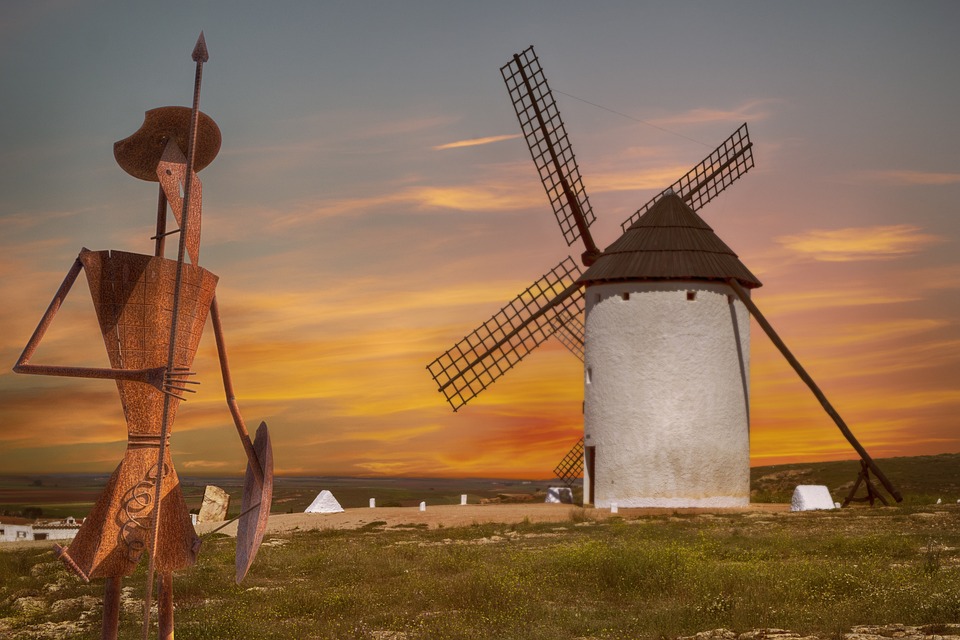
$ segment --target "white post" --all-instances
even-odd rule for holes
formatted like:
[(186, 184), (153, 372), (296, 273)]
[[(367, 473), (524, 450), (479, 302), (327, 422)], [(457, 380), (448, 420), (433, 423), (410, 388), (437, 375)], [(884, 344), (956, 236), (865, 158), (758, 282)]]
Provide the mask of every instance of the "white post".
[(419, 510), (423, 513), (426, 509), (426, 504), (425, 502), (421, 502), (419, 506)]
[(370, 498), (369, 501), (369, 508), (374, 508), (376, 507), (376, 503), (375, 498)]
[(462, 505), (466, 505), (467, 503), (467, 494), (461, 494), (461, 500), (460, 504)]
[(615, 514), (618, 513), (618, 504), (615, 502), (611, 502), (610, 506), (610, 510), (611, 514)]

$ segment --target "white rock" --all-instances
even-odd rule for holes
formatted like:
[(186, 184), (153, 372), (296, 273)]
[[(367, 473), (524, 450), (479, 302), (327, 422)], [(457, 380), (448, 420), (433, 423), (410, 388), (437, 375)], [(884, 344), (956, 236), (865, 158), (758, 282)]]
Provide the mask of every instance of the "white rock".
[(793, 494), (791, 501), (791, 511), (822, 510), (831, 510), (836, 508), (833, 500), (827, 487), (823, 485), (798, 485)]
[(316, 497), (311, 504), (305, 511), (305, 513), (339, 513), (345, 511), (329, 490), (322, 490)]
[(548, 489), (545, 501), (547, 503), (556, 503), (573, 504), (573, 497), (572, 490), (568, 487), (550, 487)]
[(230, 498), (229, 494), (221, 488), (213, 485), (207, 485), (205, 489), (204, 495), (197, 521), (201, 523), (208, 522), (220, 522), (226, 520), (229, 506)]

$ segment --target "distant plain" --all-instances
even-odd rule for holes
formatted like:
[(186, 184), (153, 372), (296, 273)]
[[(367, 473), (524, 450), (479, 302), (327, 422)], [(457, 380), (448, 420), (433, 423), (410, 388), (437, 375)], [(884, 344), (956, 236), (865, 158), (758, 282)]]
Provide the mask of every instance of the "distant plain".
[[(392, 478), (303, 477), (276, 477), (272, 512), (278, 513), (302, 512), (322, 489), (330, 489), (344, 508), (366, 507), (372, 497), (380, 507), (416, 506), (422, 501), (431, 504), (458, 504), (463, 493), (471, 504), (483, 501), (506, 502), (542, 501), (547, 488), (561, 484), (557, 479)], [(86, 475), (37, 474), (0, 476), (0, 515), (20, 515), (26, 510), (41, 510), (43, 518), (83, 517), (90, 509), (110, 474)], [(842, 502), (851, 489), (859, 471), (859, 462), (850, 460), (755, 467), (751, 469), (752, 503), (788, 503), (797, 484), (822, 484), (827, 486), (836, 501)], [(877, 461), (882, 470), (902, 492), (906, 504), (956, 503), (960, 498), (960, 453), (929, 456), (888, 458)], [(240, 476), (216, 477), (181, 476), (181, 484), (189, 509), (198, 512), (206, 484), (218, 485), (231, 495), (231, 515), (238, 514), (243, 480)], [(579, 500), (582, 493), (578, 481), (574, 497)]]

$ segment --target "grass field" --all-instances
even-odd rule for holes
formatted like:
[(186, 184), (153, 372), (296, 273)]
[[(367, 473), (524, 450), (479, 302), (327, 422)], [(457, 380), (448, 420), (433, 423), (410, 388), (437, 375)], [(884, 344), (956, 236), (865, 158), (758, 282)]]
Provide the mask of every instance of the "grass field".
[[(175, 582), (178, 639), (362, 638), (376, 640), (507, 638), (577, 638), (585, 640), (675, 637), (721, 627), (739, 630), (780, 627), (832, 639), (855, 624), (921, 624), (930, 634), (959, 631), (960, 596), (960, 454), (879, 460), (879, 464), (906, 497), (897, 507), (814, 513), (727, 513), (596, 520), (589, 509), (571, 508), (566, 523), (483, 525), (430, 530), (411, 524), (388, 527), (373, 521), (358, 531), (310, 531), (268, 536), (247, 581), (239, 587), (232, 582), (235, 540), (215, 534), (205, 539), (198, 566), (179, 574)], [(62, 568), (44, 543), (33, 546), (0, 545), (0, 638), (99, 638), (101, 580), (86, 586)], [(365, 507), (372, 496), (380, 507), (457, 503), (464, 492), (473, 504), (484, 499), (517, 501), (536, 496), (556, 481), (422, 479), (277, 478), (273, 513), (301, 512), (321, 488), (331, 489), (345, 507)], [(0, 513), (42, 509), (44, 517), (83, 516), (93, 503), (107, 476), (44, 476), (0, 477)], [(826, 484), (838, 502), (848, 493), (860, 466), (852, 461), (784, 465), (751, 469), (753, 502), (787, 502), (796, 484)], [(121, 637), (139, 636), (144, 578), (143, 567), (125, 582)], [(228, 489), (238, 510), (240, 478), (181, 478), (189, 506), (197, 509), (207, 482)]]
[[(481, 525), (430, 530), (372, 522), (361, 530), (320, 530), (268, 537), (246, 582), (233, 584), (234, 540), (216, 534), (205, 539), (198, 564), (175, 578), (177, 639), (285, 639), (356, 638), (380, 640), (512, 638), (551, 639), (671, 638), (721, 627), (737, 630), (780, 627), (832, 639), (855, 624), (922, 624), (929, 633), (960, 632), (947, 624), (960, 622), (960, 507), (935, 507), (854, 508), (833, 512), (680, 514), (594, 521), (589, 509), (570, 508), (568, 521), (547, 524)], [(95, 639), (99, 635), (101, 580), (87, 586), (65, 571), (45, 546), (0, 551), (0, 637)], [(142, 567), (125, 582), (121, 637), (138, 637), (144, 576)]]

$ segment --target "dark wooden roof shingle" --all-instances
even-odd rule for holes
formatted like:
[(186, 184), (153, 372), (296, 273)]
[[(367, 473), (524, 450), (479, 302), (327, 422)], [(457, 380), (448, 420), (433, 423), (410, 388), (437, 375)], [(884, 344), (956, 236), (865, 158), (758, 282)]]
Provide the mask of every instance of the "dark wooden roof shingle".
[(732, 277), (748, 288), (760, 287), (761, 283), (738, 258), (735, 254), (694, 211), (674, 193), (663, 196), (652, 208), (632, 225), (619, 239), (609, 246), (597, 260), (579, 279), (580, 284), (593, 284), (610, 281), (639, 280), (726, 280)]

